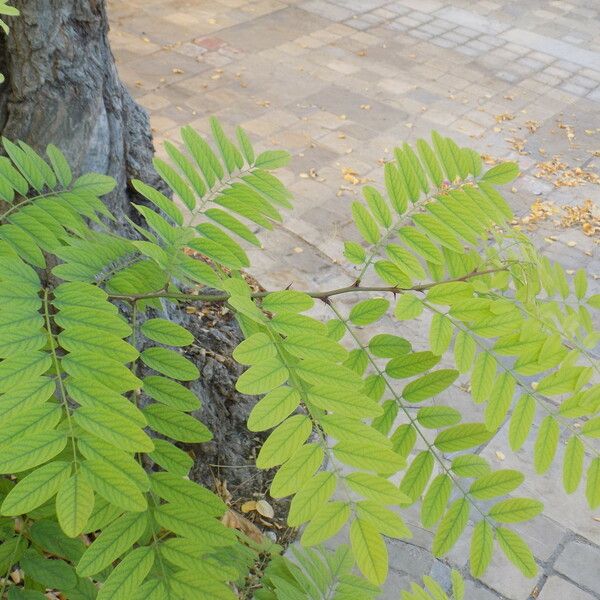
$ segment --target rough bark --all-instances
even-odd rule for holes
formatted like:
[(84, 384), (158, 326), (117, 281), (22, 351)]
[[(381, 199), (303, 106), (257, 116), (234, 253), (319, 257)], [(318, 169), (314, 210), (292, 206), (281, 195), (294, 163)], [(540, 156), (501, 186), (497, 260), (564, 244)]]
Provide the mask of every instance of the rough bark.
[[(119, 233), (127, 231), (123, 216), (136, 216), (129, 205), (134, 192), (127, 183), (134, 177), (153, 185), (161, 186), (151, 163), (154, 151), (148, 115), (133, 99), (119, 78), (108, 40), (108, 22), (105, 0), (13, 0), (13, 4), (21, 11), (21, 16), (10, 20), (11, 32), (8, 38), (0, 38), (0, 71), (6, 75), (6, 81), (0, 88), (0, 131), (6, 138), (23, 140), (42, 153), (49, 142), (57, 145), (67, 156), (75, 174), (93, 171), (110, 175), (117, 181), (116, 189), (105, 202), (118, 218)], [(214, 475), (224, 473), (208, 464), (240, 465), (248, 463), (254, 440), (244, 425), (253, 400), (237, 394), (234, 387), (236, 372), (230, 353), (241, 338), (239, 329), (231, 318), (214, 320), (207, 329), (197, 318), (193, 323), (176, 309), (169, 309), (167, 316), (176, 320), (187, 319), (193, 326), (202, 350), (194, 355), (203, 376), (195, 387), (203, 401), (202, 420), (214, 432), (215, 441), (205, 447), (194, 448), (198, 463), (193, 473), (205, 483), (211, 484)], [(234, 483), (250, 479), (256, 470), (231, 468), (223, 476)]]
[(104, 0), (17, 0), (13, 3), (21, 12), (21, 16), (11, 19), (11, 32), (0, 49), (1, 60), (7, 80), (3, 87), (0, 102), (0, 128), (4, 136), (13, 139), (22, 139), (41, 152), (49, 142), (55, 143), (68, 157), (75, 172), (94, 171), (111, 175), (117, 182), (116, 190), (106, 201), (117, 216), (130, 215), (128, 182), (133, 176), (154, 184), (157, 178), (152, 168), (151, 160), (154, 149), (147, 114), (133, 99), (119, 79), (108, 41), (108, 20)]

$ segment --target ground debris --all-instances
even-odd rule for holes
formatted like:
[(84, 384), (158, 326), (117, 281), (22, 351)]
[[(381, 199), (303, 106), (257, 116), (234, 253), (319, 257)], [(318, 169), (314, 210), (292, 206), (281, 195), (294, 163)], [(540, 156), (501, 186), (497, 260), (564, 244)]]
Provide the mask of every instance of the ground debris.
[(577, 167), (571, 167), (561, 160), (559, 156), (553, 156), (549, 161), (537, 163), (538, 172), (534, 173), (535, 177), (545, 179), (551, 181), (555, 187), (574, 187), (588, 183), (596, 184), (600, 184), (600, 176), (596, 173)]
[(513, 222), (514, 225), (521, 226), (525, 226), (530, 230), (535, 230), (537, 224), (551, 220), (556, 226), (564, 229), (571, 228), (580, 228), (585, 235), (590, 237), (600, 233), (600, 208), (594, 204), (591, 199), (587, 199), (580, 205), (561, 207), (550, 201), (544, 201), (537, 199), (530, 208), (529, 214)]

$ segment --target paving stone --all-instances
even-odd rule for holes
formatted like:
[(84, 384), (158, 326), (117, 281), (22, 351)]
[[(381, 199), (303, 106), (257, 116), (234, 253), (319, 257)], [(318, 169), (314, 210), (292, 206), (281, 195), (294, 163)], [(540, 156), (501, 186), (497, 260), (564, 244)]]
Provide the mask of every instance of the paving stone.
[(302, 9), (318, 15), (324, 18), (334, 21), (344, 21), (352, 16), (352, 11), (332, 3), (319, 0), (310, 0), (302, 4)]
[[(216, 113), (229, 133), (241, 123), (260, 150), (285, 148), (293, 153), (293, 162), (281, 175), (296, 197), (295, 208), (273, 232), (262, 237), (264, 249), (249, 249), (254, 275), (268, 287), (285, 287), (292, 282), (296, 289), (344, 286), (358, 275), (355, 268), (342, 262), (342, 239), (360, 239), (349, 218), (349, 204), (360, 197), (360, 186), (351, 186), (343, 177), (342, 168), (351, 168), (378, 187), (384, 182), (380, 161), (393, 159), (393, 148), (404, 141), (414, 142), (434, 129), (495, 158), (517, 159), (523, 173), (506, 199), (519, 216), (527, 214), (533, 198), (549, 199), (557, 206), (578, 206), (587, 197), (600, 202), (600, 185), (556, 189), (551, 181), (536, 177), (536, 164), (556, 154), (570, 166), (582, 165), (599, 172), (590, 153), (598, 149), (597, 137), (582, 132), (596, 127), (600, 110), (600, 40), (597, 34), (598, 9), (590, 0), (477, 0), (220, 0), (211, 4), (178, 0), (111, 2), (111, 40), (123, 80), (150, 113), (158, 154), (164, 155), (164, 139), (177, 140), (177, 129), (188, 123), (205, 133), (211, 131), (205, 116)], [(562, 445), (556, 462), (545, 476), (534, 476), (531, 455), (535, 431), (521, 452), (508, 452), (506, 425), (482, 452), (496, 468), (518, 468), (528, 475), (518, 494), (542, 499), (545, 513), (530, 523), (510, 525), (526, 539), (545, 571), (538, 600), (587, 600), (600, 598), (595, 570), (600, 534), (589, 513), (582, 488), (569, 497), (560, 490)], [(472, 522), (445, 561), (436, 560), (430, 553), (432, 533), (420, 527), (418, 503), (402, 513), (415, 535), (410, 542), (390, 543), (391, 572), (382, 598), (396, 599), (412, 580), (428, 573), (447, 586), (450, 566), (466, 567)], [(599, 270), (594, 241), (575, 229), (559, 230), (549, 221), (532, 233), (535, 244), (569, 270), (584, 268), (593, 275)], [(484, 584), (466, 579), (468, 600), (524, 600), (537, 582), (523, 579), (498, 551)], [(458, 408), (473, 421), (482, 420), (484, 405), (475, 405), (461, 386), (453, 385), (439, 402)], [(414, 340), (415, 349), (427, 349), (427, 318), (404, 324), (401, 333)], [(364, 343), (374, 332), (393, 331), (397, 324), (387, 319), (358, 333)], [(517, 155), (508, 138), (526, 137), (528, 155)], [(528, 119), (540, 121), (539, 130), (530, 136), (522, 127)], [(557, 120), (574, 127), (576, 143), (571, 144)], [(513, 113), (515, 120), (497, 124), (496, 114)], [(327, 306), (318, 304), (318, 316), (327, 317)], [(339, 301), (342, 310), (350, 310), (350, 298)], [(568, 539), (555, 565), (549, 564)], [(500, 462), (495, 450), (502, 450), (507, 457)]]
[(573, 83), (567, 82), (561, 85), (560, 88), (565, 91), (571, 94), (578, 96), (585, 96), (590, 90), (582, 86)]
[(582, 75), (576, 75), (570, 79), (570, 82), (576, 85), (586, 88), (590, 89), (594, 88), (599, 85), (599, 82), (596, 80), (588, 78)]
[(593, 596), (574, 585), (570, 582), (557, 576), (551, 576), (546, 581), (537, 599), (540, 600), (593, 600), (594, 596)]
[(471, 600), (469, 599), (478, 600), (504, 600), (500, 595), (493, 592), (485, 588), (480, 584), (472, 581), (468, 579), (465, 584), (465, 598)]
[(600, 594), (600, 547), (577, 541), (572, 541), (566, 546), (554, 565), (556, 570), (586, 588), (597, 594)]

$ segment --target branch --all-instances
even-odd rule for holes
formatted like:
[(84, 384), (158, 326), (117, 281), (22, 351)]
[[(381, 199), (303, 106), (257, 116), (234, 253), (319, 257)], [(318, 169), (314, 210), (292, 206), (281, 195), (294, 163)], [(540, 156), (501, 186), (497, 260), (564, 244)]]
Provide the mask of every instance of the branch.
[[(506, 271), (508, 267), (504, 266), (480, 271), (474, 271), (461, 277), (405, 288), (394, 286), (359, 286), (355, 284), (326, 291), (304, 291), (305, 294), (313, 298), (327, 301), (330, 297), (343, 294), (361, 292), (365, 293), (376, 292), (398, 294), (411, 291), (422, 292), (441, 284), (467, 281), (471, 278), (499, 272)], [(124, 295), (120, 294), (109, 294), (109, 298), (115, 300), (123, 300), (131, 302), (161, 298), (165, 298), (177, 300), (214, 303), (227, 301), (231, 295), (227, 293), (220, 293), (190, 294), (161, 290), (161, 291), (145, 294)], [(259, 299), (268, 296), (273, 291), (253, 292), (250, 298)]]

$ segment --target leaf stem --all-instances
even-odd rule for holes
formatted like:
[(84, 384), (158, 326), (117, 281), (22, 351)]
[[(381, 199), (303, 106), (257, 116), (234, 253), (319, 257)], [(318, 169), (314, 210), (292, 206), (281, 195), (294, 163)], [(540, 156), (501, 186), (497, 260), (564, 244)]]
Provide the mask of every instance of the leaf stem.
[(416, 419), (409, 411), (385, 375), (371, 355), (367, 348), (363, 345), (350, 326), (347, 319), (345, 319), (333, 304), (328, 304), (332, 311), (342, 323), (359, 348), (363, 350), (372, 366), (377, 373), (382, 379), (396, 401), (399, 407), (408, 419), (411, 425), (422, 440), (431, 454), (462, 495), (492, 527), (495, 532), (495, 526), (493, 522), (490, 522), (489, 518), (480, 508), (474, 500), (470, 497), (468, 492), (461, 486), (453, 472), (445, 465), (445, 460), (438, 455), (437, 450), (429, 441), (419, 426)]
[(56, 346), (51, 326), (48, 297), (48, 289), (44, 288), (44, 294), (43, 301), (45, 325), (47, 331), (54, 368), (56, 372), (56, 379), (59, 389), (61, 402), (65, 411), (71, 442), (75, 472), (77, 473), (78, 469), (78, 463), (74, 429), (71, 417), (71, 412), (66, 391), (61, 374), (60, 362), (56, 350)]
[[(404, 288), (396, 286), (358, 286), (354, 284), (339, 288), (322, 291), (302, 291), (307, 295), (313, 298), (327, 301), (330, 297), (350, 293), (366, 293), (373, 292), (399, 294), (410, 291), (423, 292), (441, 284), (467, 281), (472, 278), (508, 270), (506, 265), (481, 271), (476, 270), (466, 275), (460, 277)], [(173, 292), (166, 290), (144, 294), (131, 295), (115, 294), (109, 294), (109, 298), (115, 300), (126, 300), (132, 302), (157, 298), (165, 298), (177, 300), (208, 302), (212, 303), (225, 302), (231, 297), (228, 293), (216, 293), (192, 294)], [(274, 292), (270, 291), (253, 292), (250, 297), (254, 299), (263, 298)]]

